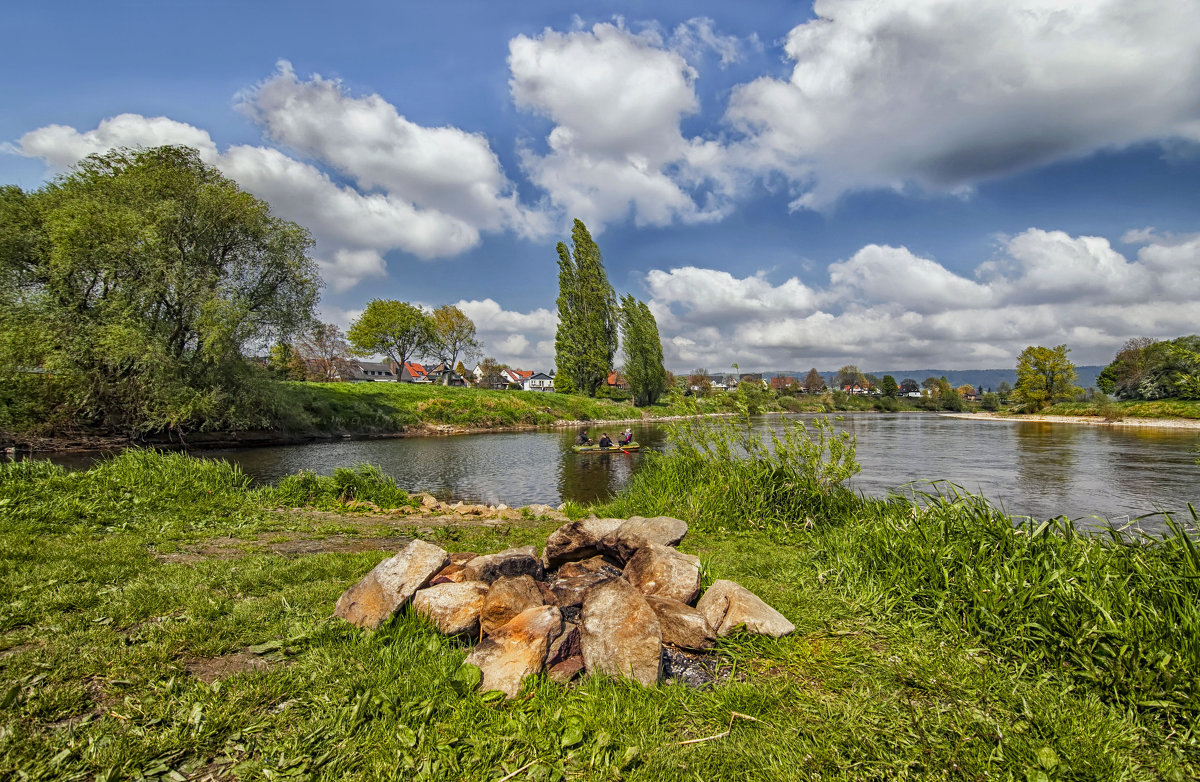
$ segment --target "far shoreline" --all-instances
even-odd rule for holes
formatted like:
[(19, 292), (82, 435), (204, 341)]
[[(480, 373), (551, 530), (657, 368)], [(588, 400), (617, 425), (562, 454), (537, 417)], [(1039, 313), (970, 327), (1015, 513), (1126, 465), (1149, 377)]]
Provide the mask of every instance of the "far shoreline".
[(1152, 428), (1200, 430), (1200, 420), (1183, 418), (1141, 418), (1131, 417), (1113, 421), (1107, 420), (1101, 416), (1087, 416), (1027, 414), (1002, 415), (994, 413), (978, 412), (974, 413), (939, 413), (944, 417), (970, 420), (996, 422), (1038, 422), (1133, 428)]

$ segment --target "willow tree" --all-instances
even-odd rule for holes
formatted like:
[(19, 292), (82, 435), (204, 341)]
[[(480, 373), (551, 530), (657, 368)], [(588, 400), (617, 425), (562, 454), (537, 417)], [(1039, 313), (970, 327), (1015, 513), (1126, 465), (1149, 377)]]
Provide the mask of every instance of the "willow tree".
[(268, 204), (243, 191), (188, 147), (167, 146), (139, 150), (124, 149), (87, 157), (68, 172), (34, 192), (5, 187), (0, 203), (0, 382), (17, 401), (41, 398), (28, 409), (53, 424), (90, 425), (102, 430), (132, 433), (191, 427), (224, 428), (270, 425), (272, 402), (246, 352), (289, 339), (311, 324), (319, 287), (316, 265), (307, 253), (313, 241), (303, 227), (272, 215)]
[[(572, 231), (572, 248), (560, 241), (557, 245), (559, 276), (559, 295), (557, 301), (559, 323), (555, 338), (557, 376), (555, 385), (561, 388), (568, 387), (592, 397), (611, 370), (617, 345), (616, 296), (605, 272), (600, 251), (583, 222), (576, 218)], [(556, 382), (558, 378), (567, 379), (567, 383)]]
[(646, 304), (630, 295), (621, 297), (621, 306), (619, 311), (622, 347), (625, 359), (624, 371), (636, 406), (645, 406), (655, 403), (666, 389), (666, 374), (663, 364), (663, 355), (661, 341), (655, 318)]

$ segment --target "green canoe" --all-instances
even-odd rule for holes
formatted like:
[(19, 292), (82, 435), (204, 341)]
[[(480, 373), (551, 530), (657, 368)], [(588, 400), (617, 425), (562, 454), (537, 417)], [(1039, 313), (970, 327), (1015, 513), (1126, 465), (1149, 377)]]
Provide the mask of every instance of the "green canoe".
[(636, 441), (624, 446), (617, 445), (607, 448), (602, 448), (597, 445), (577, 445), (573, 446), (573, 450), (577, 453), (586, 454), (601, 454), (624, 453), (636, 452), (640, 449), (640, 445)]

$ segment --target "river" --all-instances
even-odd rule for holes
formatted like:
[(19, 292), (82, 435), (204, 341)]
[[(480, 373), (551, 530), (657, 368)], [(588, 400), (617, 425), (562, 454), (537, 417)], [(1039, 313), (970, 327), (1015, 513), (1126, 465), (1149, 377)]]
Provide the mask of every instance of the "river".
[[(923, 414), (870, 414), (846, 415), (837, 425), (854, 433), (862, 472), (850, 482), (853, 489), (879, 497), (893, 491), (929, 490), (929, 479), (948, 481), (985, 496), (1012, 514), (1043, 518), (1065, 515), (1079, 520), (1094, 517), (1120, 524), (1164, 509), (1188, 520), (1187, 502), (1200, 506), (1200, 471), (1194, 450), (1200, 438), (1194, 430), (1108, 427), (1036, 422), (981, 422)], [(529, 432), (374, 440), (347, 440), (306, 445), (202, 452), (205, 456), (229, 459), (260, 481), (273, 481), (303, 468), (327, 474), (336, 467), (367, 462), (378, 465), (402, 486), (446, 498), (520, 506), (532, 503), (556, 505), (563, 500), (592, 501), (610, 496), (640, 467), (644, 454), (580, 456), (569, 449), (576, 430), (541, 430)], [(664, 425), (634, 425), (635, 439), (649, 450), (667, 447)], [(1143, 530), (1161, 529), (1161, 518), (1140, 521)], [(758, 420), (759, 428), (779, 424), (776, 416)]]

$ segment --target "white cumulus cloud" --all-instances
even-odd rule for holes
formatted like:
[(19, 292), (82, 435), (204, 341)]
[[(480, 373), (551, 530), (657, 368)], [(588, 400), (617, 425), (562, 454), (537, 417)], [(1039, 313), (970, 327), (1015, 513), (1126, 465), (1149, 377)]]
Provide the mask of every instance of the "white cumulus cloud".
[(794, 64), (789, 80), (762, 77), (736, 89), (729, 103), (726, 120), (747, 135), (734, 154), (740, 163), (765, 174), (781, 171), (797, 188), (795, 207), (825, 207), (848, 189), (904, 188), (909, 181), (933, 189), (953, 189), (1052, 161), (1147, 141), (1181, 138), (1200, 141), (1200, 36), (1200, 4), (1190, 0), (877, 0), (816, 0), (815, 19), (791, 30), (784, 49)]

